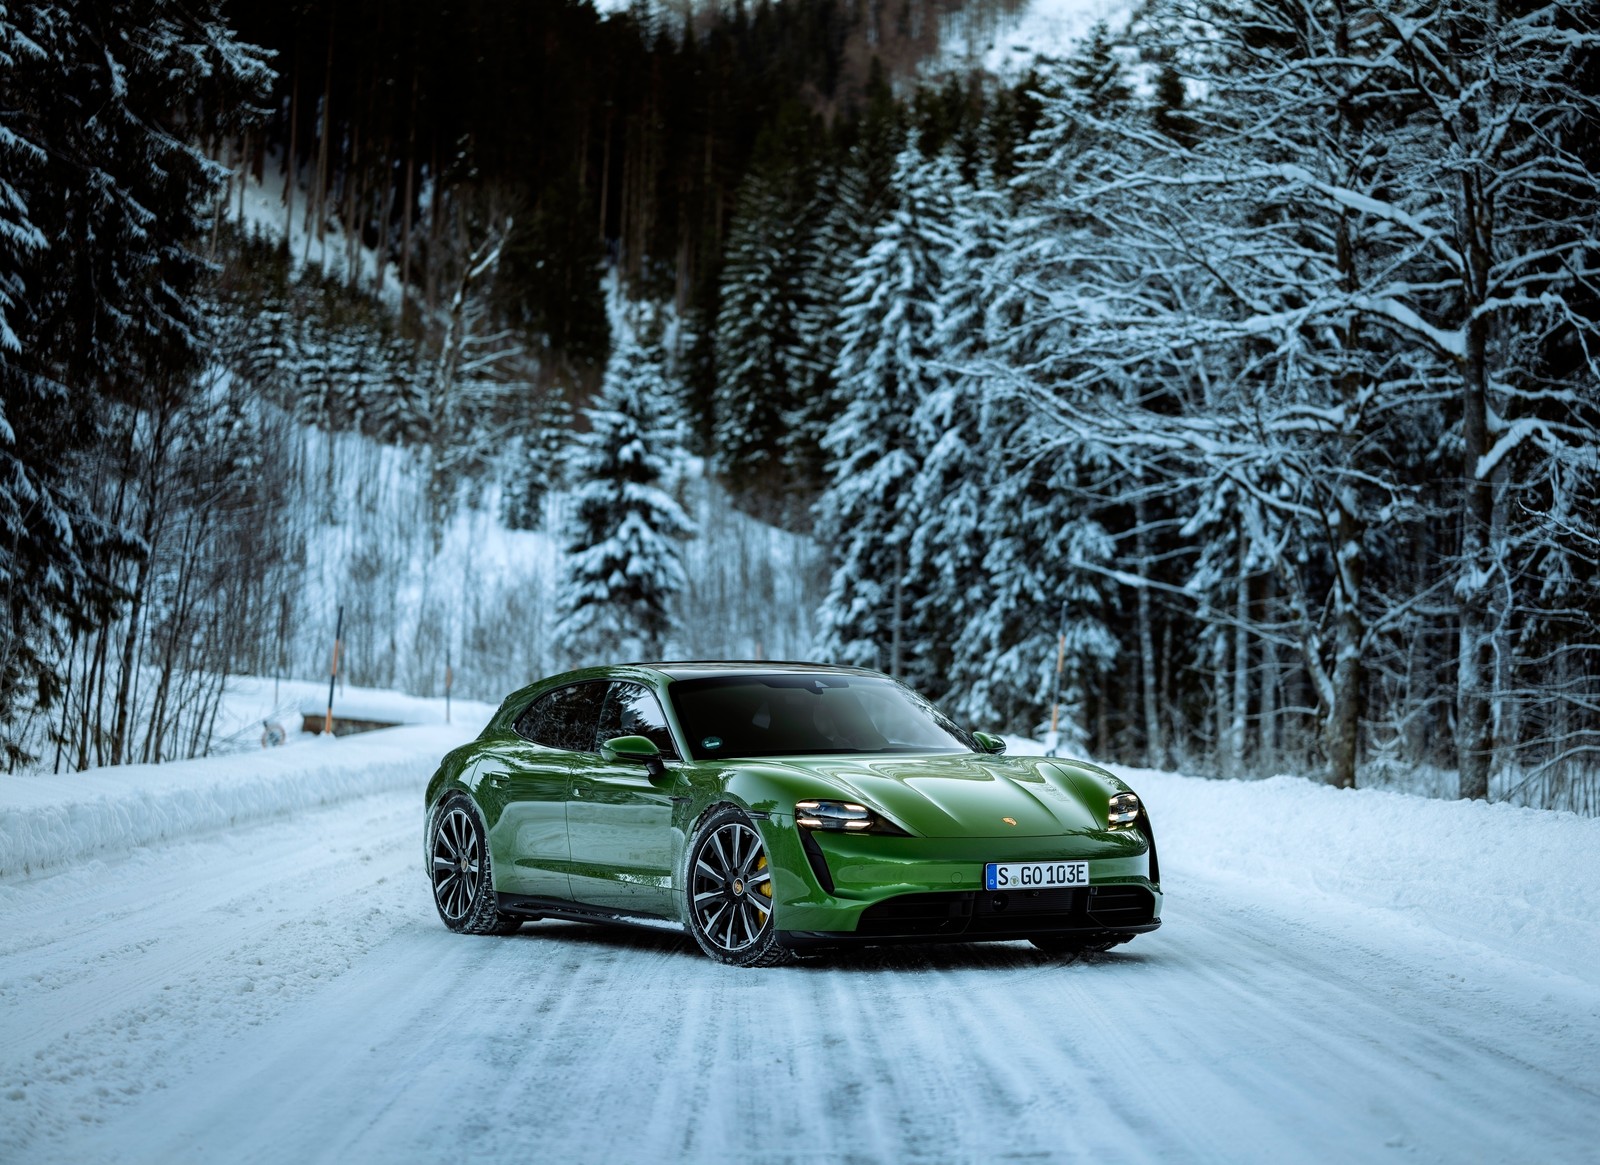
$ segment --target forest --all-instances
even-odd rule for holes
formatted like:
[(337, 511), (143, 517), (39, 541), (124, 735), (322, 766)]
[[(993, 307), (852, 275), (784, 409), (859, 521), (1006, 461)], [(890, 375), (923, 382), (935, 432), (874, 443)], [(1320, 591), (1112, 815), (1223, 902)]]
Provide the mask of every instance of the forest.
[(976, 728), (1044, 736), (1093, 758), (1225, 777), (1298, 773), (1329, 781), (1600, 813), (1600, 17), (1578, 0), (1149, 0), (1019, 74), (985, 73), (955, 42), (1003, 23), (1015, 0), (770, 0), (597, 9), (585, 2), (54, 2), (0, 6), (0, 742), (12, 770), (68, 769), (202, 754), (227, 675), (324, 675), (341, 606), (351, 682), (433, 693), (452, 667), (461, 693), (489, 701), (544, 672), (588, 662), (697, 655), (813, 658), (885, 669)]

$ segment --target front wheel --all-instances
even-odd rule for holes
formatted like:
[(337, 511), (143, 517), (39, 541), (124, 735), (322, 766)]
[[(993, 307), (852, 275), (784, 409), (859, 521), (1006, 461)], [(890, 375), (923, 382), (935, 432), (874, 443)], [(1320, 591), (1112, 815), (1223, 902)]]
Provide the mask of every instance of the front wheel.
[(695, 830), (689, 847), (686, 878), (686, 913), (690, 930), (702, 950), (716, 961), (735, 966), (773, 966), (790, 960), (790, 951), (778, 944), (775, 924), (771, 871), (759, 831), (743, 811), (731, 805), (710, 812)]
[(464, 795), (454, 794), (446, 798), (435, 811), (429, 837), (429, 873), (436, 908), (448, 929), (461, 933), (508, 935), (520, 928), (520, 920), (500, 913), (495, 895), (487, 834), (475, 805)]

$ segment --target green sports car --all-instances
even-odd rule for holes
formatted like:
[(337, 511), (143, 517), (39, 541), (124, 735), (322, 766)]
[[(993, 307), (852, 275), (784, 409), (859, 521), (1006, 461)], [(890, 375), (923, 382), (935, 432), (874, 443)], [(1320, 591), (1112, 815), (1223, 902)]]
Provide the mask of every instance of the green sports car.
[(426, 790), (426, 865), (439, 915), (451, 930), (504, 935), (537, 918), (683, 926), (710, 957), (732, 965), (775, 965), (801, 950), (866, 943), (1027, 939), (1049, 953), (1102, 950), (1159, 927), (1161, 896), (1156, 848), (1148, 816), (1136, 795), (1111, 773), (1084, 762), (1042, 757), (1005, 757), (1000, 737), (964, 731), (916, 693), (877, 671), (811, 664), (678, 662), (591, 668), (544, 679), (509, 696), (477, 739), (447, 754)]

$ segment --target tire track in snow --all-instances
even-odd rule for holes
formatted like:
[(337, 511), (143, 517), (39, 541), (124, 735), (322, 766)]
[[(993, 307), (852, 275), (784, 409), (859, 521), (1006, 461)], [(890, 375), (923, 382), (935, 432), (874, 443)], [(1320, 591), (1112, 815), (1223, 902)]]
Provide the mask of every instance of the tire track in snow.
[[(190, 1063), (209, 1059), (219, 1039), (257, 1025), (345, 970), (405, 908), (398, 864), (384, 861), (394, 842), (416, 836), (415, 797), (391, 795), (249, 828), (229, 838), (205, 838), (5, 885), (5, 908), (12, 940), (0, 961), (0, 1156), (9, 1160), (39, 1138), (62, 1138), (99, 1123), (121, 1106), (172, 1084)], [(263, 897), (259, 911), (240, 908)]]
[[(448, 935), (433, 916), (417, 861), (415, 797), (381, 797), (133, 858), (83, 880), (7, 886), (1, 903), (22, 924), (0, 955), (0, 1156), (9, 1161), (324, 1161), (424, 1159), (705, 1162), (1270, 1161), (1296, 1157), (1586, 1161), (1599, 1108), (1591, 1066), (1600, 1059), (1600, 1001), (1591, 986), (1348, 905), (1277, 898), (1262, 888), (1197, 872), (1174, 878), (1166, 929), (1105, 955), (1063, 965), (1022, 944), (874, 949), (762, 972), (712, 965), (682, 936), (545, 922), (503, 939)], [(116, 889), (64, 935), (51, 904), (81, 907), (108, 872)], [(48, 991), (28, 976), (69, 977), (87, 965), (85, 982)]]

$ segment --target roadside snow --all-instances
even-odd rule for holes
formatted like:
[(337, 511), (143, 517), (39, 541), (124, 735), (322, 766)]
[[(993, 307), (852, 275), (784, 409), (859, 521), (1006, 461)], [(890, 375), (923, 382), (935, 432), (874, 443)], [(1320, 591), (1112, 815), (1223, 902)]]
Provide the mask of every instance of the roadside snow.
[[(1437, 800), (1381, 790), (1343, 790), (1288, 775), (1261, 781), (1203, 780), (1144, 770), (1114, 768), (1149, 805), (1166, 878), (1181, 896), (1188, 871), (1252, 887), (1253, 893), (1268, 899), (1339, 900), (1387, 910), (1443, 934), (1476, 942), (1598, 984), (1600, 976), (1600, 819), (1502, 804)], [(1170, 868), (1169, 856), (1184, 868)]]
[[(0, 1161), (29, 1162), (527, 1161), (529, 1153), (567, 1162), (1063, 1161), (1281, 1162), (1347, 1160), (1591, 1162), (1600, 1103), (1593, 1072), (1600, 1048), (1593, 821), (1510, 807), (1450, 804), (1390, 793), (1348, 793), (1293, 779), (1238, 783), (1125, 771), (1154, 813), (1167, 893), (1163, 929), (1105, 955), (1064, 963), (1021, 943), (879, 948), (767, 972), (711, 964), (682, 935), (539, 922), (506, 939), (451, 935), (435, 917), (420, 862), (421, 788), (441, 752), (471, 731), (464, 725), (391, 730), (233, 758), (51, 778), (1, 779), (0, 839), (29, 838), (56, 861), (99, 830), (113, 849), (41, 873), (0, 876)], [(222, 829), (208, 798), (279, 816)], [(120, 829), (94, 822), (108, 806), (127, 815)], [(129, 839), (164, 823), (172, 831), (142, 844)], [(770, 1103), (777, 1094), (814, 1098), (798, 1106)]]
[[(1107, 767), (1127, 782), (1149, 807), (1168, 891), (1181, 895), (1194, 877), (1235, 883), (1273, 901), (1309, 900), (1375, 907), (1434, 932), (1477, 943), (1600, 984), (1600, 819), (1483, 801), (1444, 800), (1377, 789), (1343, 790), (1299, 777), (1279, 776), (1266, 780), (1213, 780), (1112, 764)], [(1006, 736), (1010, 755), (1042, 755), (1045, 746), (1026, 737)]]
[(393, 789), (415, 787), (420, 795), (425, 758), (435, 758), (473, 735), (482, 722), (399, 728), (341, 738), (311, 738), (300, 746), (156, 765), (115, 766), (74, 773), (0, 778), (0, 878), (214, 831)]
[[(335, 717), (392, 724), (442, 724), (446, 721), (443, 700), (415, 697), (396, 692), (376, 690), (365, 690), (336, 696), (332, 705)], [(453, 701), (450, 718), (456, 723), (475, 722), (481, 725), (495, 710), (494, 706), (479, 702)], [(321, 716), (328, 706), (325, 686), (321, 692), (307, 695), (297, 702), (300, 715)]]
[[(314, 738), (302, 732), (302, 717), (309, 714), (319, 716), (326, 710), (329, 690), (327, 678), (309, 681), (255, 676), (229, 676), (218, 713), (215, 737), (220, 744), (213, 752), (259, 752), (264, 721), (277, 721), (286, 731), (288, 743), (302, 743)], [(444, 699), (415, 696), (393, 690), (348, 686), (340, 681), (334, 692), (334, 716), (400, 725), (445, 724), (447, 715)], [(448, 713), (450, 722), (477, 730), (493, 713), (496, 707), (483, 701), (452, 700)]]

